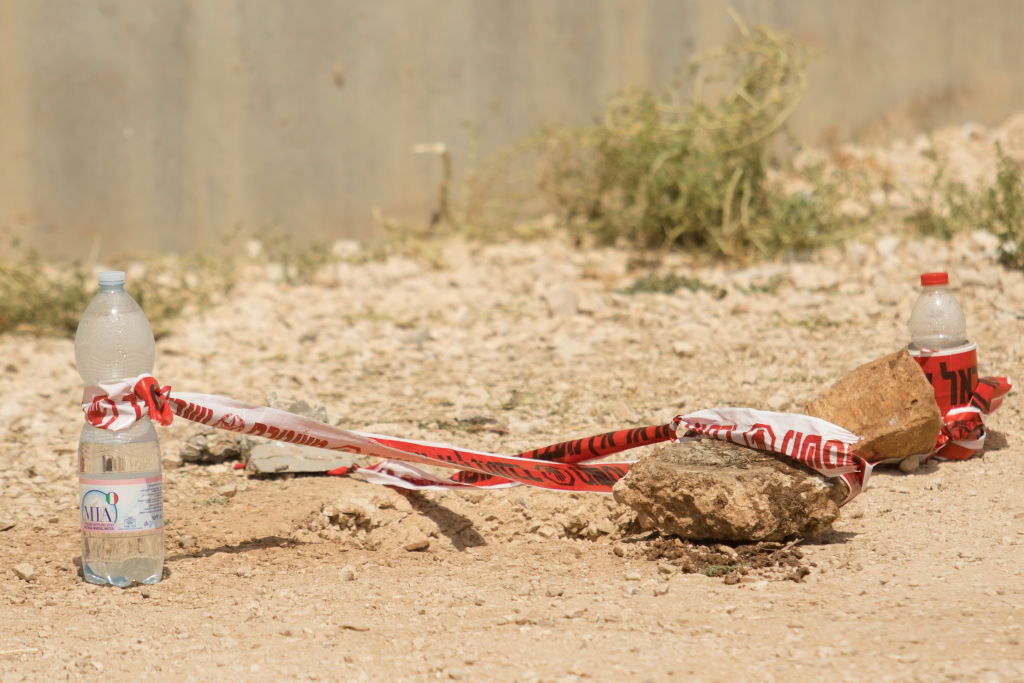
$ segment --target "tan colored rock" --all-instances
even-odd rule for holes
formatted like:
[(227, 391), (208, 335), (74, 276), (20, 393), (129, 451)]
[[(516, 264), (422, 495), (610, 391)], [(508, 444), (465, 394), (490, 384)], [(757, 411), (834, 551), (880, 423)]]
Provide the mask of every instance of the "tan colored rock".
[(775, 541), (794, 536), (812, 537), (829, 530), (839, 514), (839, 505), (848, 492), (839, 480), (829, 480), (794, 461), (785, 461), (780, 457), (729, 443), (709, 440), (659, 447), (633, 465), (628, 474), (615, 485), (613, 492), (615, 500), (635, 510), (640, 528), (694, 540), (715, 540), (739, 542), (771, 540)]
[(858, 454), (872, 462), (928, 453), (932, 450), (941, 428), (941, 416), (931, 385), (920, 368), (905, 349), (862, 365), (838, 381), (805, 408), (806, 414), (824, 419), (846, 428), (864, 439), (854, 447)]

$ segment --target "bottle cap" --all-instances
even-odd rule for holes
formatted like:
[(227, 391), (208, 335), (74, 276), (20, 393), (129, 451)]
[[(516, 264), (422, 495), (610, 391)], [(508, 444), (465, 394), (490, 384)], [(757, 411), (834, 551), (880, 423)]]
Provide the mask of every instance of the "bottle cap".
[(920, 281), (922, 286), (928, 286), (945, 285), (949, 283), (948, 274), (945, 272), (935, 272), (931, 273), (925, 273), (920, 276)]
[(100, 286), (112, 286), (123, 285), (125, 282), (125, 271), (105, 271), (98, 274), (98, 282)]

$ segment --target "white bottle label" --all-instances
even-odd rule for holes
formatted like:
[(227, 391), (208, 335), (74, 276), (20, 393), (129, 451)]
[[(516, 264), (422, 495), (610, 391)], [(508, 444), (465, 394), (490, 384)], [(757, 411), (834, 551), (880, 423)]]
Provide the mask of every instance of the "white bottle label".
[(151, 476), (121, 479), (96, 478), (85, 475), (79, 476), (82, 527), (84, 531), (113, 533), (157, 530), (163, 528), (162, 501), (162, 476), (158, 474)]

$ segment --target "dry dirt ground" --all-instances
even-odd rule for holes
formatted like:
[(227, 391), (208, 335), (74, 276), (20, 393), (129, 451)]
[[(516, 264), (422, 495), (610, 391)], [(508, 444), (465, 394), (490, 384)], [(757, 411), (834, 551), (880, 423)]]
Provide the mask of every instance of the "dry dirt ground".
[[(228, 464), (181, 464), (181, 445), (200, 428), (181, 420), (160, 433), (165, 457), (166, 574), (160, 584), (123, 590), (86, 584), (80, 577), (75, 458), (81, 389), (70, 340), (0, 335), (0, 681), (122, 677), (140, 680), (891, 680), (1021, 680), (1024, 674), (1024, 423), (1016, 391), (987, 422), (992, 433), (985, 453), (967, 462), (931, 463), (913, 475), (878, 470), (828, 535), (782, 547), (691, 546), (629, 534), (628, 513), (607, 496), (517, 488), (490, 492), (402, 493), (349, 477), (254, 478)], [(903, 346), (919, 272), (948, 269), (979, 349), (982, 373), (1021, 377), (1024, 275), (995, 265), (993, 236), (977, 231), (950, 244), (891, 234), (883, 224), (874, 237), (802, 259), (746, 267), (696, 264), (677, 254), (637, 267), (624, 250), (575, 250), (557, 241), (481, 246), (455, 242), (443, 248), (441, 268), (409, 257), (341, 260), (320, 270), (310, 285), (276, 283), (277, 269), (252, 263), (237, 286), (212, 309), (181, 321), (158, 342), (156, 376), (176, 389), (220, 394), (257, 403), (272, 393), (325, 406), (329, 422), (350, 428), (507, 453), (618, 428), (667, 422), (675, 413), (726, 404), (792, 411), (853, 367)], [(702, 286), (670, 293), (622, 293), (635, 279), (651, 273), (689, 276)], [(26, 580), (13, 568), (31, 564)]]

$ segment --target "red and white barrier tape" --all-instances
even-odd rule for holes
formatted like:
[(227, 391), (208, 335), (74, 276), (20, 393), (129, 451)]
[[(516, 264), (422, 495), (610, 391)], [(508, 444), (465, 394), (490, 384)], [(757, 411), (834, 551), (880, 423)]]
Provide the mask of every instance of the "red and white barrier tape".
[(990, 414), (1000, 406), (1004, 398), (1013, 387), (1008, 377), (979, 377), (976, 343), (969, 342), (961, 346), (948, 349), (909, 349), (912, 355), (933, 387), (935, 399), (943, 418), (943, 426), (932, 452), (925, 459), (934, 457), (941, 460), (965, 460), (980, 452), (985, 442), (986, 432), (982, 416)]
[[(169, 385), (161, 387), (152, 376), (145, 375), (85, 388), (82, 406), (91, 425), (114, 430), (123, 429), (146, 416), (165, 426), (176, 416), (211, 427), (290, 443), (386, 459), (374, 465), (342, 468), (331, 473), (347, 474), (355, 470), (370, 482), (415, 489), (458, 488), (498, 488), (520, 484), (555, 490), (606, 492), (628, 471), (630, 462), (592, 462), (599, 458), (653, 443), (710, 438), (724, 440), (793, 458), (828, 477), (840, 477), (849, 487), (848, 501), (863, 489), (872, 467), (850, 448), (859, 437), (838, 426), (816, 417), (741, 408), (721, 408), (677, 416), (670, 424), (627, 429), (559, 443), (507, 457), (448, 445), (345, 430), (273, 408), (254, 406), (220, 396), (177, 392), (172, 395)], [(417, 464), (453, 468), (461, 471), (449, 479), (418, 468)]]

